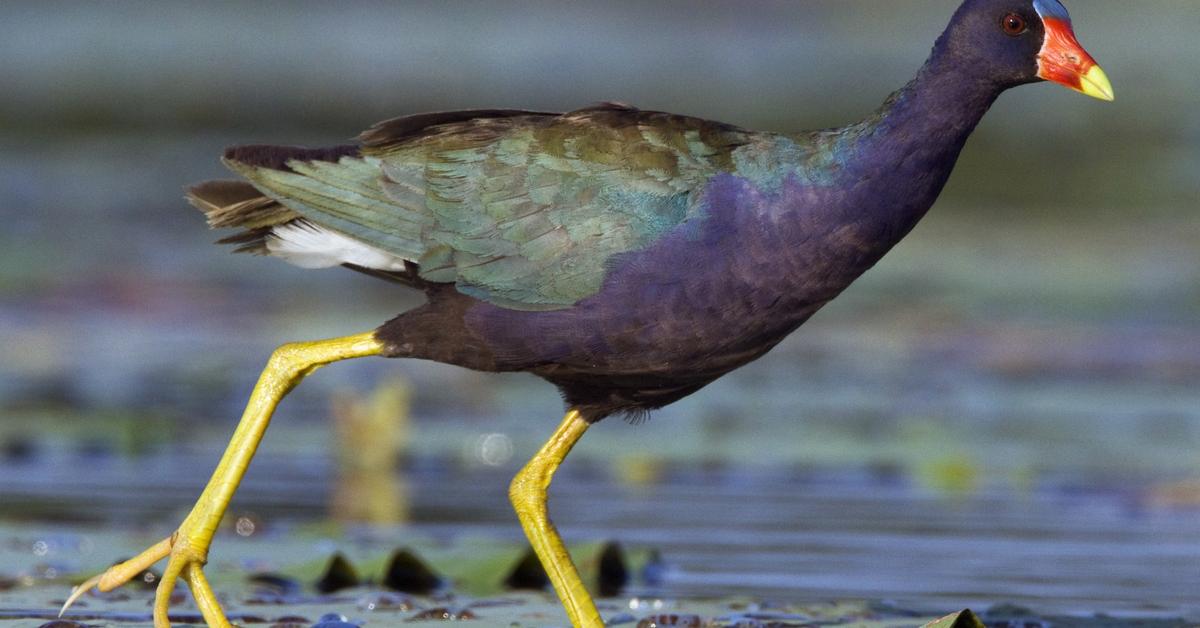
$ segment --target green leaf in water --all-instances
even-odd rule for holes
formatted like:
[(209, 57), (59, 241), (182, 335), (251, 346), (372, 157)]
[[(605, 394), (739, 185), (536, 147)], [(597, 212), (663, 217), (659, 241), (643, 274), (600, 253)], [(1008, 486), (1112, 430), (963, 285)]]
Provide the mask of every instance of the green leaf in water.
[(969, 608), (962, 611), (946, 616), (927, 624), (922, 628), (985, 628), (985, 626), (973, 612)]

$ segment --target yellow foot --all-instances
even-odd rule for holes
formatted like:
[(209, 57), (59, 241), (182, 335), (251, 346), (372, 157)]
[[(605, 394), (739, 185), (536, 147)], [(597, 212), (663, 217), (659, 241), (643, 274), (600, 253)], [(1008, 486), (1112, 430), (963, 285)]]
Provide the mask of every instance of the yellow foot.
[(193, 509), (175, 534), (149, 548), (134, 558), (114, 566), (103, 573), (86, 581), (74, 590), (64, 605), (62, 613), (86, 591), (94, 587), (106, 592), (122, 585), (158, 561), (169, 556), (169, 560), (157, 588), (154, 609), (155, 628), (169, 628), (168, 607), (176, 581), (181, 577), (189, 586), (198, 607), (210, 628), (230, 627), (202, 570), (212, 539), (231, 499), (245, 472), (278, 403), (299, 381), (319, 367), (336, 361), (381, 354), (385, 347), (371, 332), (343, 338), (306, 343), (287, 344), (275, 350), (252, 393), (245, 412), (218, 466)]
[(224, 615), (202, 570), (212, 534), (189, 535), (182, 528), (170, 537), (152, 546), (134, 558), (113, 566), (100, 575), (92, 577), (75, 588), (60, 611), (60, 616), (81, 596), (94, 587), (101, 591), (110, 591), (122, 585), (143, 572), (159, 560), (170, 557), (157, 587), (153, 615), (155, 628), (169, 628), (168, 611), (171, 595), (180, 576), (189, 586), (198, 608), (210, 628), (226, 628), (232, 626)]

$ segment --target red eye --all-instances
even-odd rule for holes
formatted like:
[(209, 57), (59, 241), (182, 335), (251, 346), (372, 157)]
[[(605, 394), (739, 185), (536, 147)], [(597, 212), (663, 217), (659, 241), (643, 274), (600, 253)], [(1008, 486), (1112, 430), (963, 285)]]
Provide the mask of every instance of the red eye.
[(1009, 14), (1003, 18), (1001, 23), (1002, 27), (1006, 34), (1012, 36), (1016, 36), (1024, 33), (1027, 29), (1027, 25), (1024, 18), (1017, 14)]

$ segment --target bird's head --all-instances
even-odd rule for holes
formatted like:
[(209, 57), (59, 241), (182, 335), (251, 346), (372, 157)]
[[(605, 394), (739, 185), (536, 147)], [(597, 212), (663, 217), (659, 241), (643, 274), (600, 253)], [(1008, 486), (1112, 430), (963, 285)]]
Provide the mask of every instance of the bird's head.
[(1093, 97), (1108, 101), (1114, 100), (1114, 93), (1108, 78), (1090, 54), (1084, 50), (1076, 38), (1068, 12), (1059, 0), (967, 0), (956, 13), (939, 46), (961, 64), (971, 68), (973, 75), (998, 82), (1003, 88), (1044, 80), (1055, 82)]

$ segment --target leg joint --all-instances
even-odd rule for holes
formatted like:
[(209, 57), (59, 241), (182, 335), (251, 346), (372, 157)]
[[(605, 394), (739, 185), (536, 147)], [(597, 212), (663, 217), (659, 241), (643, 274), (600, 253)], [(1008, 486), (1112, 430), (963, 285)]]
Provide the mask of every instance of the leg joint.
[(269, 359), (267, 369), (289, 375), (295, 375), (303, 372), (313, 365), (310, 360), (305, 358), (305, 348), (303, 343), (287, 343), (276, 348)]
[(273, 352), (267, 367), (281, 373), (303, 376), (308, 374), (320, 367), (336, 361), (381, 354), (385, 348), (371, 332), (355, 336), (311, 342), (294, 342), (281, 345)]
[(534, 506), (544, 504), (547, 496), (547, 483), (541, 480), (536, 473), (531, 472), (529, 467), (525, 467), (513, 477), (509, 487), (509, 499), (515, 505)]

